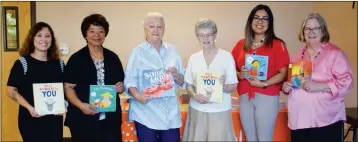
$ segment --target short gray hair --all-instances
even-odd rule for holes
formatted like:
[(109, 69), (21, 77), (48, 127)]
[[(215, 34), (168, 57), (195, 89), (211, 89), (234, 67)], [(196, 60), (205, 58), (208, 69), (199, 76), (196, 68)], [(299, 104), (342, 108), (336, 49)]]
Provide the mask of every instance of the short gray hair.
[(161, 13), (157, 12), (148, 12), (146, 16), (143, 20), (142, 23), (144, 27), (147, 23), (149, 18), (155, 18), (153, 17), (157, 18), (161, 18), (159, 19), (162, 20), (164, 25), (165, 25), (164, 17)]
[(197, 23), (195, 25), (195, 33), (197, 37), (198, 35), (198, 31), (201, 29), (210, 28), (212, 29), (214, 36), (217, 32), (217, 27), (215, 21), (211, 19), (207, 18), (202, 18), (200, 19), (199, 19)]

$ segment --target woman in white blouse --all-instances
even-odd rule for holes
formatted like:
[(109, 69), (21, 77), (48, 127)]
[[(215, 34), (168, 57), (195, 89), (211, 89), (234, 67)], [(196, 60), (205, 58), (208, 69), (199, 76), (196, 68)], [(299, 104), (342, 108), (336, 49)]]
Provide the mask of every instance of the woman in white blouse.
[[(191, 98), (189, 104), (189, 109), (182, 141), (235, 141), (235, 136), (232, 122), (231, 109), (231, 93), (235, 91), (238, 82), (236, 74), (235, 65), (232, 55), (228, 52), (215, 46), (215, 41), (217, 33), (217, 28), (215, 22), (210, 19), (200, 19), (195, 26), (195, 33), (200, 46), (203, 49), (195, 53), (190, 56), (184, 79), (187, 84), (187, 91)], [(222, 103), (211, 102), (209, 98), (204, 94), (199, 94), (196, 90), (196, 79), (198, 73), (205, 73), (210, 72), (218, 73), (220, 76), (220, 82), (223, 86), (222, 100)]]

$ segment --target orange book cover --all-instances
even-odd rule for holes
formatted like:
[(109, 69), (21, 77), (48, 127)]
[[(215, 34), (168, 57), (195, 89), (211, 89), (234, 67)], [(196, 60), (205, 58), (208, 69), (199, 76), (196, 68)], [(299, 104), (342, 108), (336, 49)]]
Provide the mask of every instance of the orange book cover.
[(301, 62), (296, 62), (289, 64), (288, 75), (288, 81), (290, 81), (292, 85), (292, 88), (299, 88), (302, 84), (304, 81), (308, 81), (312, 80), (312, 62), (310, 61), (303, 61)]

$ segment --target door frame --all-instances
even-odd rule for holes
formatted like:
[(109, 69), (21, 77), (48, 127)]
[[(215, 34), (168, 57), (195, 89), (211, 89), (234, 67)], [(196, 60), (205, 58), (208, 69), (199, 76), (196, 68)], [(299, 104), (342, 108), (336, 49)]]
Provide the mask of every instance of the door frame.
[(30, 11), (31, 15), (31, 26), (35, 25), (36, 23), (36, 1), (31, 1), (30, 4), (30, 9), (31, 13)]
[[(3, 24), (3, 20), (0, 20), (0, 24), (1, 26), (0, 31), (1, 37), (0, 35), (1, 40), (0, 44), (2, 45), (4, 44), (3, 41), (4, 34), (3, 33), (3, 27), (2, 29)], [(2, 121), (2, 104), (0, 104), (0, 123), (1, 121), (0, 128), (1, 126), (0, 131), (0, 141), (2, 141), (2, 125), (1, 127)], [(0, 67), (2, 67), (2, 54), (0, 51)], [(2, 5), (0, 5), (0, 10), (1, 14), (0, 15), (0, 19), (2, 19)], [(2, 81), (0, 81), (0, 90), (2, 90)], [(3, 73), (0, 73), (0, 80), (2, 80), (2, 76), (1, 74)], [(0, 95), (0, 103), (2, 102), (2, 98)], [(0, 47), (2, 47), (1, 45)]]
[[(32, 27), (35, 23), (36, 25), (36, 1), (31, 1), (30, 4), (31, 21), (31, 25)], [(1, 101), (2, 103), (2, 98), (0, 95), (0, 141), (2, 141), (2, 125), (1, 127), (2, 121), (2, 106)], [(1, 24), (0, 30), (0, 34), (1, 34), (0, 38), (1, 38), (0, 42), (1, 46), (0, 47), (2, 47), (4, 43), (3, 39), (4, 35), (3, 28), (2, 29), (3, 24), (3, 20), (1, 20), (0, 21), (0, 26)], [(2, 19), (3, 16), (2, 13), (3, 8), (2, 5), (0, 5), (0, 19)], [(0, 52), (0, 67), (2, 67), (2, 52)], [(0, 80), (0, 89), (0, 90), (4, 89), (2, 87), (2, 83)], [(0, 72), (0, 79), (1, 81), (2, 79), (2, 75)], [(3, 50), (2, 48), (1, 50)], [(1, 95), (1, 91), (0, 92)], [(1, 1), (0, 3), (1, 4)]]

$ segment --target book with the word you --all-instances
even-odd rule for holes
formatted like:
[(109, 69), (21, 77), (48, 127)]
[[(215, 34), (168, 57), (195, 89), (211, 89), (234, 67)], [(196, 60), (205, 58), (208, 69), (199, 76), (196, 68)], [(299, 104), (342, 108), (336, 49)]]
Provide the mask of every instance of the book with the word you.
[(90, 85), (90, 89), (89, 104), (90, 104), (96, 107), (97, 112), (115, 112), (116, 110), (116, 103), (117, 93), (115, 87), (115, 85)]
[(248, 70), (250, 75), (249, 76), (245, 76), (245, 78), (255, 78), (259, 80), (267, 80), (268, 62), (269, 59), (268, 56), (262, 56), (258, 55), (246, 54), (245, 57), (245, 66), (247, 70)]
[(211, 102), (221, 103), (222, 101), (223, 86), (220, 82), (220, 74), (215, 72), (199, 72), (197, 73), (196, 82), (196, 93), (201, 94), (208, 97), (210, 103)]
[(40, 115), (44, 115), (57, 114), (65, 113), (65, 107), (64, 94), (63, 83), (34, 83), (33, 86), (34, 104), (36, 112)]
[(162, 68), (158, 69), (153, 69), (143, 70), (142, 79), (143, 94), (146, 95), (153, 97), (156, 97), (169, 96), (174, 94), (170, 93), (166, 94), (165, 92), (171, 89), (173, 89), (174, 84), (174, 80), (169, 70), (167, 69)]
[(289, 63), (288, 74), (288, 81), (290, 81), (292, 85), (292, 89), (293, 87), (294, 89), (298, 88), (302, 85), (304, 81), (311, 81), (312, 79), (312, 62), (310, 61), (303, 61), (299, 62), (294, 62), (290, 64)]

